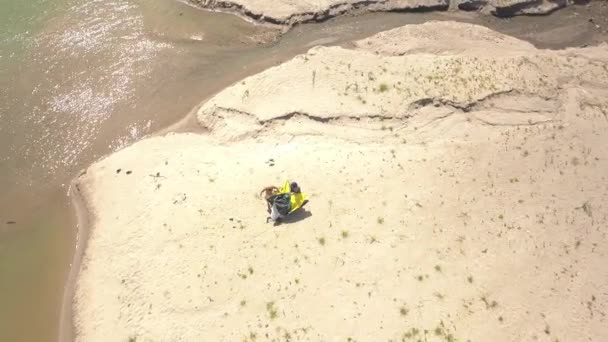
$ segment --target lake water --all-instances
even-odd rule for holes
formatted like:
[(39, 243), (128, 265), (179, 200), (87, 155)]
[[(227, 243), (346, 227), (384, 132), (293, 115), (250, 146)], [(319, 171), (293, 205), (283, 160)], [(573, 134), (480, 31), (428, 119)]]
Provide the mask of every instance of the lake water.
[(67, 197), (68, 182), (83, 168), (95, 160), (181, 118), (204, 97), (215, 90), (207, 84), (227, 85), (220, 81), (224, 67), (212, 65), (219, 55), (232, 56), (257, 46), (258, 36), (265, 32), (232, 16), (207, 13), (173, 1), (61, 0), (0, 0), (0, 287), (0, 341), (55, 341), (63, 287), (72, 257), (75, 234), (75, 222)]

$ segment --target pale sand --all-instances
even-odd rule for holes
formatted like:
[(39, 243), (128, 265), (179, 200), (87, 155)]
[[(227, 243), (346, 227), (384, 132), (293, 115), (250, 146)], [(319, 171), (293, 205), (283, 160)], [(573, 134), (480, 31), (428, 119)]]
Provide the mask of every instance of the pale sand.
[[(417, 341), (602, 341), (607, 338), (608, 274), (607, 220), (608, 208), (608, 46), (558, 51), (538, 50), (530, 45), (477, 26), (453, 23), (431, 23), (392, 30), (354, 44), (353, 48), (318, 48), (227, 88), (202, 106), (197, 115), (207, 134), (172, 134), (143, 140), (94, 164), (75, 182), (89, 209), (93, 224), (76, 286), (74, 306), (77, 341), (261, 341)], [(292, 222), (276, 227), (265, 223), (265, 204), (256, 194), (264, 185), (279, 185), (286, 179), (297, 180), (312, 201)]]

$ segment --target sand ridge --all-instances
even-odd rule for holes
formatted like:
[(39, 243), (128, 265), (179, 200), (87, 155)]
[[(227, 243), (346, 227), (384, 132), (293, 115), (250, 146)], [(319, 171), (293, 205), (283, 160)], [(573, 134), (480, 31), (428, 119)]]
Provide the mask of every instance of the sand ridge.
[[(607, 218), (608, 176), (608, 45), (550, 52), (471, 24), (430, 23), (401, 27), (355, 43), (350, 48), (318, 47), (285, 63), (238, 82), (206, 102), (196, 116), (208, 134), (173, 134), (145, 139), (94, 164), (74, 182), (94, 219), (77, 283), (74, 301), (76, 341), (345, 341), (427, 341), (600, 340), (607, 335), (608, 271)], [(282, 183), (287, 178), (297, 180), (311, 198), (310, 204), (287, 223), (277, 227), (265, 223), (265, 205), (256, 193), (266, 185)], [(419, 35), (421, 28), (436, 34)]]
[(362, 0), (223, 0), (188, 0), (189, 4), (205, 9), (236, 14), (247, 20), (257, 23), (283, 26), (288, 28), (298, 24), (324, 21), (342, 15), (351, 15), (363, 12), (387, 12), (394, 11), (407, 12), (459, 10), (468, 11), (476, 11), (501, 17), (510, 17), (518, 15), (543, 15), (575, 3), (573, 0)]

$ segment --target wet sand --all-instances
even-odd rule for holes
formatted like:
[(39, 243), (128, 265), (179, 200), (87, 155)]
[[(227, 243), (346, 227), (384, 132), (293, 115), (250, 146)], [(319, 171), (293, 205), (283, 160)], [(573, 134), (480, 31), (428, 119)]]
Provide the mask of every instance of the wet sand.
[[(236, 18), (198, 11), (181, 4), (168, 2), (155, 9), (153, 5), (144, 9), (145, 36), (160, 44), (169, 44), (173, 47), (165, 50), (150, 64), (152, 78), (144, 78), (132, 83), (134, 93), (128, 102), (116, 104), (107, 119), (92, 126), (79, 119), (69, 119), (64, 123), (60, 121), (17, 121), (25, 102), (31, 109), (41, 105), (42, 95), (30, 93), (36, 79), (45, 72), (44, 61), (33, 62), (33, 72), (24, 68), (16, 71), (9, 80), (12, 85), (9, 92), (1, 94), (12, 100), (2, 102), (10, 106), (2, 108), (4, 124), (0, 142), (11, 151), (0, 163), (1, 184), (5, 190), (0, 201), (2, 223), (0, 245), (2, 256), (2, 293), (5, 299), (0, 312), (0, 340), (23, 341), (55, 340), (63, 283), (67, 276), (75, 237), (75, 219), (71, 213), (67, 195), (67, 183), (77, 172), (98, 158), (179, 120), (203, 99), (244, 77), (286, 60), (318, 44), (342, 44), (392, 27), (435, 19), (447, 18), (478, 22), (528, 40), (540, 46), (559, 47), (596, 43), (606, 39), (603, 31), (587, 21), (589, 16), (601, 17), (598, 5), (568, 8), (549, 17), (502, 20), (465, 13), (397, 14), (372, 14), (356, 17), (346, 17), (319, 24), (296, 27), (277, 42), (262, 47), (246, 38), (244, 43), (241, 36), (258, 36), (260, 32)], [(63, 79), (63, 69), (72, 67), (68, 58), (51, 76), (46, 87)], [(75, 154), (64, 148), (77, 140), (86, 141), (86, 146)], [(64, 139), (62, 132), (83, 129), (84, 133)], [(98, 65), (107, 65), (106, 56), (99, 56)], [(76, 71), (72, 82), (83, 81)], [(100, 75), (93, 73), (84, 79), (96, 79)], [(226, 31), (224, 27), (237, 27), (236, 31)], [(187, 22), (182, 27), (175, 22)], [(85, 124), (72, 126), (68, 122)], [(29, 329), (32, 324), (40, 329)], [(16, 224), (3, 224), (15, 220)]]

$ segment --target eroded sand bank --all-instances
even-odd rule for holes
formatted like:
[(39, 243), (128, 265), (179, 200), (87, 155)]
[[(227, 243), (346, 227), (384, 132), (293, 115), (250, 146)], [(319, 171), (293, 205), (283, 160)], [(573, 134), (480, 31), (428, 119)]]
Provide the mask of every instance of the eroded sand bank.
[(569, 5), (586, 3), (584, 1), (568, 0), (362, 0), (252, 0), (186, 0), (190, 4), (204, 9), (232, 13), (238, 15), (247, 20), (265, 24), (279, 25), (289, 27), (297, 24), (324, 21), (342, 15), (353, 14), (359, 12), (411, 12), (456, 10), (471, 11), (478, 11), (500, 17), (510, 17), (520, 15), (544, 15)]
[[(557, 51), (539, 50), (528, 44), (478, 26), (445, 22), (401, 27), (355, 43), (351, 48), (320, 47), (227, 88), (202, 106), (197, 117), (206, 134), (172, 134), (143, 140), (96, 163), (74, 182), (91, 214), (92, 225), (73, 300), (77, 341), (298, 341), (418, 341), (602, 340), (608, 333), (606, 314), (608, 295), (607, 242), (608, 158), (608, 46)], [(256, 193), (263, 187), (288, 179), (297, 180), (311, 198), (309, 205), (290, 222), (277, 227), (265, 223), (265, 205)]]

